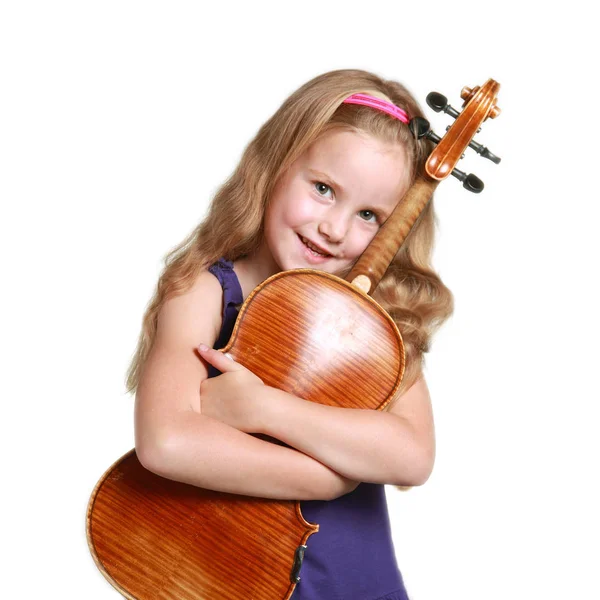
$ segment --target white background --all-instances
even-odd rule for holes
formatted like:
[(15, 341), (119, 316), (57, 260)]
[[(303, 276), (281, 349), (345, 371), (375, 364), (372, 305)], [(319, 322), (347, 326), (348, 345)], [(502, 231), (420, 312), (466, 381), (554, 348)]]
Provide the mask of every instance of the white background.
[[(133, 446), (132, 397), (124, 394), (124, 376), (165, 255), (199, 222), (214, 191), (234, 168), (246, 144), (289, 93), (315, 75), (335, 68), (364, 68), (405, 83), (422, 102), (430, 90), (442, 91), (457, 108), (461, 86), (482, 84), (489, 76), (500, 82), (501, 117), (486, 124), (478, 139), (503, 159), (499, 167), (469, 151), (461, 168), (482, 178), (487, 187), (480, 196), (470, 195), (453, 179), (440, 186), (436, 202), (440, 222), (434, 264), (456, 297), (456, 313), (434, 340), (426, 365), (436, 418), (438, 453), (435, 471), (426, 485), (406, 493), (387, 489), (399, 564), (412, 600), (462, 599), (599, 599), (598, 388), (597, 377), (599, 321), (596, 160), (598, 139), (597, 37), (591, 14), (572, 1), (558, 11), (545, 2), (522, 2), (511, 8), (498, 3), (304, 2), (285, 3), (105, 2), (3, 2), (0, 12), (0, 168), (2, 288), (1, 345), (3, 596), (14, 598), (109, 599), (119, 597), (95, 567), (87, 547), (84, 524), (88, 498), (98, 478), (113, 461)], [(440, 135), (451, 118), (427, 111)]]

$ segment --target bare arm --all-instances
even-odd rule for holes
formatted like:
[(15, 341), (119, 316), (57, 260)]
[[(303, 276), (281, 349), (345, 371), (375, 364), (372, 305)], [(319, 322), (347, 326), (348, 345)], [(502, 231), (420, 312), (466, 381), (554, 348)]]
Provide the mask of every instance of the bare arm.
[(351, 480), (375, 483), (415, 486), (424, 483), (432, 471), (435, 453), (435, 445), (433, 419), (428, 389), (422, 374), (408, 390), (396, 394), (385, 412), (381, 411), (330, 406), (308, 401), (264, 383), (260, 378), (228, 356), (206, 347), (200, 347), (200, 352), (205, 359), (222, 372), (221, 376), (203, 382), (201, 389), (203, 414), (244, 432), (257, 432), (271, 436), (310, 456)]
[(268, 498), (305, 500), (312, 499), (328, 500), (348, 493), (358, 484), (342, 476), (320, 462), (292, 448), (287, 448), (261, 440), (200, 413), (200, 384), (208, 375), (207, 369), (196, 353), (195, 348), (199, 340), (214, 344), (221, 324), (222, 291), (218, 282), (211, 273), (204, 272), (189, 292), (167, 301), (161, 310), (155, 342), (144, 366), (136, 396), (135, 417), (136, 452), (143, 465), (150, 470), (167, 478), (214, 490)]
[(367, 482), (411, 486), (424, 484), (432, 471), (435, 453), (434, 430), (430, 399), (425, 381), (422, 377), (395, 401), (389, 412), (360, 409), (333, 407), (307, 401), (272, 387), (266, 386), (260, 398), (258, 414), (262, 419), (257, 427), (258, 431), (275, 437), (311, 456), (349, 478)]

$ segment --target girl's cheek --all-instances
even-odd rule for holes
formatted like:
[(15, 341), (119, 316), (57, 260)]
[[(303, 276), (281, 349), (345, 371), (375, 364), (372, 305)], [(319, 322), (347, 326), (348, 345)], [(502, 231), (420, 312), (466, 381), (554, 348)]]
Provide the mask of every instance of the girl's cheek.
[(375, 236), (374, 235), (368, 235), (363, 232), (357, 233), (357, 235), (352, 238), (349, 242), (348, 248), (350, 254), (354, 257), (360, 256), (364, 252)]
[(311, 198), (299, 197), (289, 208), (289, 216), (296, 224), (306, 223), (318, 218), (319, 212), (316, 208), (316, 203)]

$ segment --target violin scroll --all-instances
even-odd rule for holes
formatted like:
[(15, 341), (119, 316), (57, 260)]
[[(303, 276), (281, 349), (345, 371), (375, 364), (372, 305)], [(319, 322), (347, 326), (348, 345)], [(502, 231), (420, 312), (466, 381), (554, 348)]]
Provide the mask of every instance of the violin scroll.
[[(465, 86), (461, 91), (461, 98), (466, 101), (463, 103), (463, 107), (472, 99), (474, 95), (480, 88), (478, 86), (472, 89)], [(494, 119), (500, 114), (501, 110), (494, 101), (494, 103), (490, 110), (489, 114), (486, 118)]]
[(461, 92), (461, 97), (464, 101), (462, 113), (458, 111), (448, 104), (447, 97), (437, 92), (431, 92), (426, 99), (428, 105), (436, 112), (444, 112), (457, 120), (448, 128), (445, 136), (441, 138), (431, 131), (427, 120), (419, 117), (414, 118), (409, 125), (416, 138), (426, 137), (437, 145), (426, 162), (425, 173), (430, 179), (440, 181), (451, 174), (463, 182), (463, 187), (471, 192), (480, 193), (483, 189), (483, 182), (473, 174), (468, 175), (455, 168), (459, 160), (464, 156), (463, 152), (469, 146), (481, 156), (499, 165), (501, 159), (484, 146), (472, 140), (474, 135), (480, 131), (480, 125), (489, 118), (493, 119), (501, 113), (496, 101), (500, 84), (490, 78), (484, 85), (471, 88), (465, 86)]

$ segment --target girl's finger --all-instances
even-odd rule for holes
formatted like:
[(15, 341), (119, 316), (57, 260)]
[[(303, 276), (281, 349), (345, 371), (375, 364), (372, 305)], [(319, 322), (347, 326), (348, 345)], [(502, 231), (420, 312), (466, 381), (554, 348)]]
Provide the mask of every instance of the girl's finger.
[(236, 370), (239, 366), (228, 353), (224, 353), (210, 348), (203, 344), (200, 344), (198, 349), (202, 357), (208, 362), (222, 372)]

